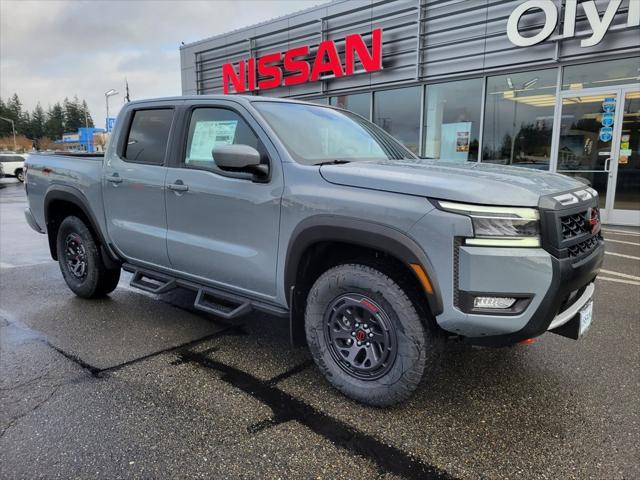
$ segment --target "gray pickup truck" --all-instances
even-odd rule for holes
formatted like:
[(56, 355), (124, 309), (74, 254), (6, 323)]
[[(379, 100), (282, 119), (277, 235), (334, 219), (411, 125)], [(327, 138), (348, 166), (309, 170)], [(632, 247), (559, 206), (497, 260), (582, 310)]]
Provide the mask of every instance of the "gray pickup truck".
[(25, 216), (32, 229), (48, 235), (50, 251), (71, 291), (88, 299), (114, 291), (122, 269), (133, 273), (130, 285), (157, 294), (179, 287), (196, 291), (195, 307), (230, 320), (254, 310), (288, 318), (293, 342), (306, 342), (319, 369), (336, 388), (358, 401), (373, 405), (391, 405), (408, 397), (435, 362), (445, 340), (452, 339), (482, 346), (509, 346), (551, 331), (577, 340), (591, 324), (594, 281), (603, 260), (604, 245), (600, 231), (597, 193), (587, 185), (561, 175), (487, 164), (421, 160), (378, 127), (353, 113), (326, 106), (259, 97), (195, 96), (133, 102), (123, 107), (103, 158), (33, 155), (27, 161), (26, 186), (29, 203)]

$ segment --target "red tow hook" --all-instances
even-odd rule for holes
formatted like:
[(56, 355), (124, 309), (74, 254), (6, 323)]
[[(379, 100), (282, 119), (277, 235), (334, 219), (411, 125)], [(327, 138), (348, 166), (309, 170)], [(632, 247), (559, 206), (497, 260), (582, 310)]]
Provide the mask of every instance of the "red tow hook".
[(530, 345), (534, 343), (535, 343), (536, 340), (533, 338), (529, 338), (518, 342), (518, 345)]

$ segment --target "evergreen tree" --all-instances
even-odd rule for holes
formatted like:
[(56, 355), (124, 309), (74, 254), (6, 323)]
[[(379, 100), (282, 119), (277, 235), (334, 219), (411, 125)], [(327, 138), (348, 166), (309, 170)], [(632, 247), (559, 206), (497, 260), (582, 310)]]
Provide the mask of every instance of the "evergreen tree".
[(79, 103), (76, 95), (73, 100), (69, 100), (66, 96), (63, 102), (64, 114), (64, 125), (67, 132), (76, 132), (79, 128), (84, 126), (84, 119), (79, 107)]
[(45, 128), (45, 136), (53, 140), (57, 140), (62, 138), (63, 133), (65, 133), (65, 116), (63, 107), (58, 102), (48, 109), (46, 117)]
[(29, 112), (25, 110), (22, 114), (19, 122), (20, 126), (18, 130), (20, 134), (25, 136), (31, 139), (35, 138), (33, 134), (31, 120), (31, 116)]
[[(0, 138), (6, 137), (12, 135), (12, 130), (10, 122), (4, 120), (0, 120)], [(10, 113), (5, 103), (1, 97), (0, 99), (0, 117), (11, 118)]]
[(85, 120), (85, 126), (92, 127), (94, 127), (94, 123), (90, 113), (85, 99), (82, 100), (81, 109), (82, 115)]
[[(14, 121), (15, 123), (16, 134), (23, 134), (24, 126), (23, 122), (24, 118), (22, 108), (22, 104), (16, 92), (7, 100), (6, 107), (6, 115), (2, 115)], [(11, 131), (11, 126), (9, 123), (9, 131)]]
[(38, 102), (31, 116), (31, 132), (33, 136), (32, 138), (36, 140), (43, 138), (45, 135), (45, 113), (39, 101)]

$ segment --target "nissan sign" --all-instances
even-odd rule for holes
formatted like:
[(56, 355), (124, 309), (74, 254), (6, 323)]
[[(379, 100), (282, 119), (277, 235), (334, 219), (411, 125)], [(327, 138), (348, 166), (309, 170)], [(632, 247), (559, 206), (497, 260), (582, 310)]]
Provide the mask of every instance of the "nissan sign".
[[(507, 27), (507, 34), (510, 41), (517, 46), (524, 47), (535, 45), (549, 38), (557, 28), (559, 14), (556, 2), (552, 0), (530, 0), (521, 4), (513, 10), (508, 20)], [(580, 47), (591, 47), (600, 43), (610, 26), (623, 0), (610, 0), (601, 16), (594, 0), (587, 0), (580, 3), (590, 27), (591, 35), (580, 42)], [(520, 33), (519, 24), (521, 17), (527, 12), (534, 9), (541, 10), (545, 17), (544, 27), (534, 35), (526, 37)], [(578, 4), (578, 0), (566, 0), (564, 10), (561, 38), (571, 38), (576, 36), (575, 32)], [(629, 0), (627, 16), (627, 27), (636, 27), (640, 25), (640, 0)]]
[[(229, 63), (222, 65), (223, 91), (226, 95), (231, 92), (240, 93), (247, 91), (262, 90), (316, 81), (326, 78), (334, 78), (361, 73), (378, 71), (382, 69), (382, 29), (376, 29), (371, 32), (371, 45), (369, 49), (360, 34), (353, 34), (345, 36), (344, 61), (340, 58), (336, 44), (332, 39), (320, 42), (312, 62), (306, 60), (312, 49), (308, 46), (296, 47), (283, 53), (279, 52), (239, 61), (236, 65)], [(363, 72), (355, 72), (356, 57), (361, 61)]]

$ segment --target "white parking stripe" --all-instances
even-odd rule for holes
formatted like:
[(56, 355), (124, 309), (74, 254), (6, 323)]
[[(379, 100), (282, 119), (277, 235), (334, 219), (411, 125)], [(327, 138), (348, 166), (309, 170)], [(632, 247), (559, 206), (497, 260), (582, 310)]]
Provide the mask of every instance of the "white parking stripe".
[(610, 238), (605, 238), (605, 242), (609, 242), (616, 243), (632, 245), (636, 246), (640, 246), (640, 243), (625, 241), (609, 239)]
[(614, 234), (621, 235), (636, 236), (640, 236), (640, 232), (635, 232), (623, 230), (617, 230), (603, 229), (604, 232)]
[(601, 269), (600, 272), (612, 275), (626, 278), (634, 280), (640, 280), (640, 277), (632, 275), (622, 273), (603, 269)]
[(605, 254), (625, 258), (636, 260), (640, 260), (640, 257), (633, 256), (614, 252), (605, 252)]
[(597, 278), (596, 276), (596, 280), (602, 280), (621, 283), (640, 286), (640, 282), (630, 280), (626, 280), (617, 278), (605, 277), (598, 276)]

